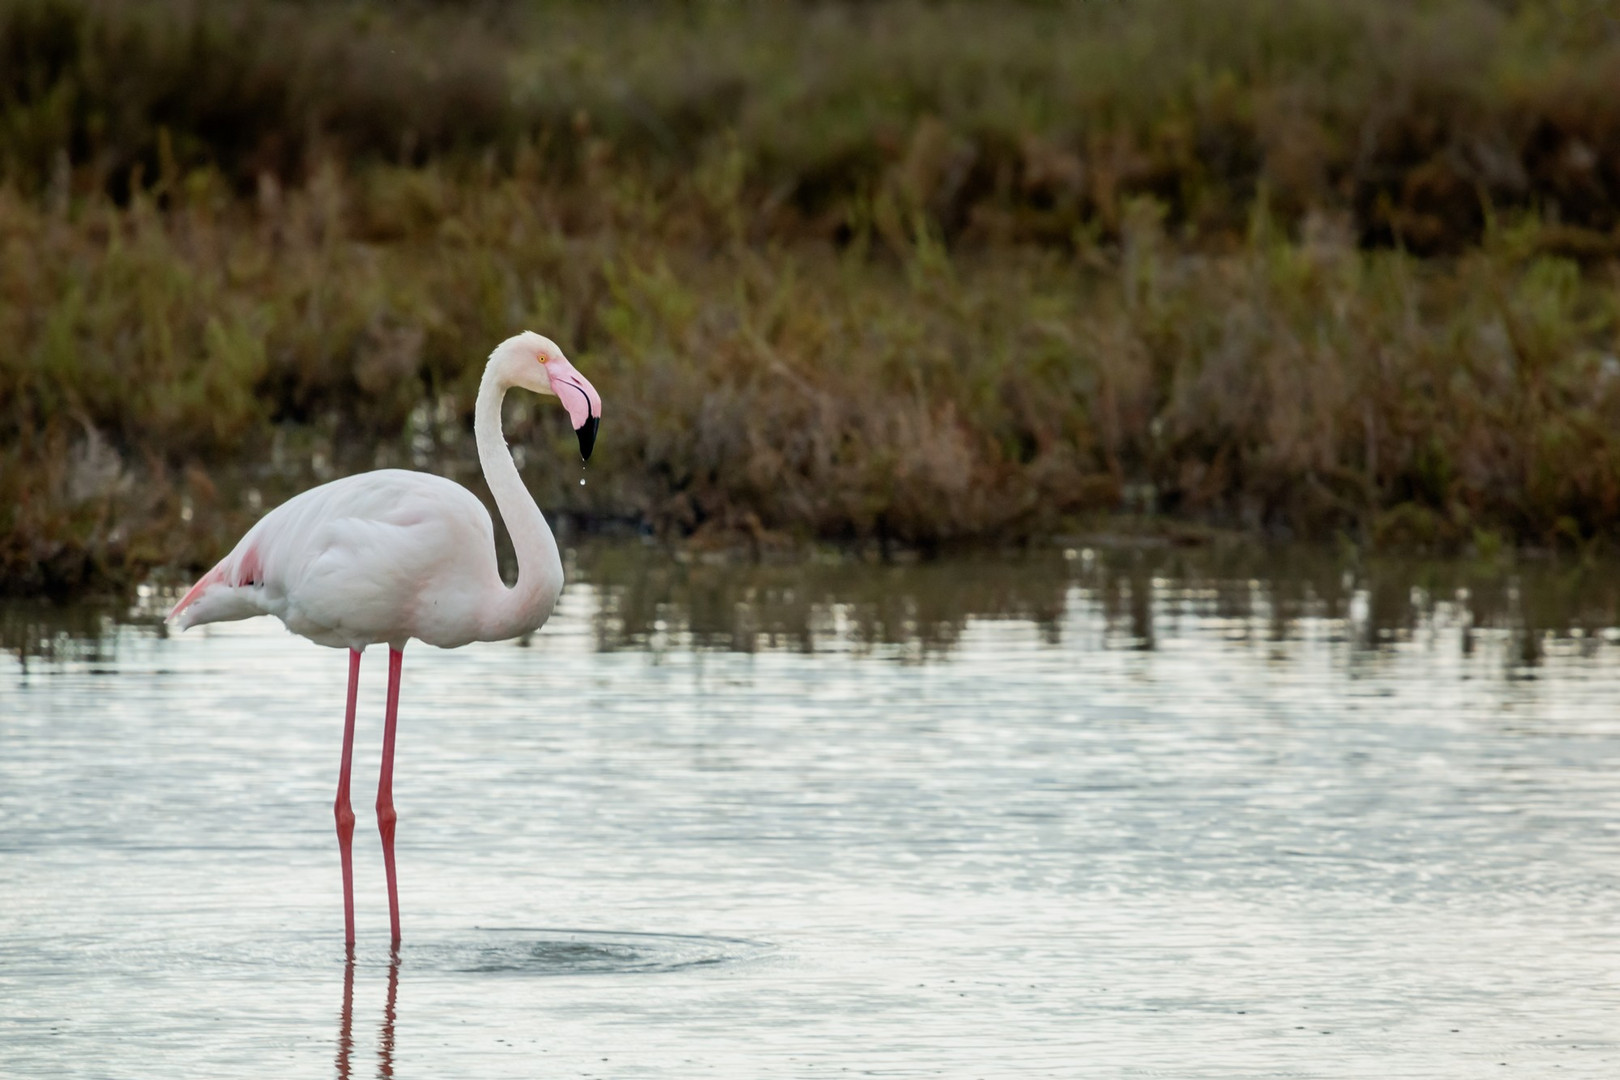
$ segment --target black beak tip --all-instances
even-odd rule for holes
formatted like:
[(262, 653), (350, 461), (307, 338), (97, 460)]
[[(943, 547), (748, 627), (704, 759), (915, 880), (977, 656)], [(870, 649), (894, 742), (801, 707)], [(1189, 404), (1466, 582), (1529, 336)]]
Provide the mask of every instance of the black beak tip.
[(596, 416), (590, 416), (586, 421), (576, 432), (583, 461), (588, 461), (592, 454), (598, 431), (600, 418)]

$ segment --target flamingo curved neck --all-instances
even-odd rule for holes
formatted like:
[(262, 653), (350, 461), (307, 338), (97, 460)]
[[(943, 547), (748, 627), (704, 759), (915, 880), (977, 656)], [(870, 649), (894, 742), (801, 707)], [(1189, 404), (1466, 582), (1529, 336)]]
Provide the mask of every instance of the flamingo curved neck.
[(549, 616), (563, 583), (563, 570), (557, 545), (551, 529), (523, 483), (508, 448), (501, 427), (501, 404), (510, 385), (497, 374), (493, 362), (485, 371), (475, 406), (475, 438), (483, 473), (513, 543), (518, 565), (518, 581), (509, 589), (497, 581), (498, 592), (491, 598), (481, 639), (502, 640), (532, 631)]

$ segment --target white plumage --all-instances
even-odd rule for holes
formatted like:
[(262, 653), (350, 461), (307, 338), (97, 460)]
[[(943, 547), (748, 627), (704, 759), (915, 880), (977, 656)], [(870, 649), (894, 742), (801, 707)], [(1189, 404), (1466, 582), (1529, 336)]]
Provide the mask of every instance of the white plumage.
[[(496, 565), (493, 524), (483, 504), (464, 487), (436, 475), (389, 469), (339, 479), (301, 494), (266, 514), (201, 582), (203, 590), (178, 612), (175, 624), (182, 630), (197, 624), (269, 614), (279, 617), (292, 632), (324, 645), (358, 649), (375, 642), (402, 643), (407, 637), (450, 649), (484, 637), (487, 599), (505, 590)], [(548, 605), (533, 611), (532, 631), (550, 614)]]

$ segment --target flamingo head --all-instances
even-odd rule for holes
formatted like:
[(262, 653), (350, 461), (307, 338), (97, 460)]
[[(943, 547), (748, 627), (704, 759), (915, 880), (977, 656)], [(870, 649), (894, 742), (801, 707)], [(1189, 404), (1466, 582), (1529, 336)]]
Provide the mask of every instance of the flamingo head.
[(599, 427), (602, 405), (600, 396), (587, 379), (576, 370), (553, 341), (537, 333), (526, 331), (509, 339), (496, 349), (495, 358), (500, 361), (509, 384), (523, 387), (537, 393), (556, 395), (566, 409), (579, 442), (582, 459), (590, 459)]

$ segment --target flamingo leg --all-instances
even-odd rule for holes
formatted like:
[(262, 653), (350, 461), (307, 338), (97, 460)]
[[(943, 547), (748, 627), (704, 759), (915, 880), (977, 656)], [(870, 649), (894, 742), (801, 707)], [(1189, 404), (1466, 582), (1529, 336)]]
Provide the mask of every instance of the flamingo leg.
[(350, 779), (354, 740), (358, 684), (361, 655), (360, 651), (351, 649), (346, 715), (338, 786), (334, 809), (340, 852), (345, 915), (345, 943), (351, 954), (355, 941), (352, 846), (355, 818), (350, 799)]
[(392, 782), (396, 725), (403, 656), (402, 651), (391, 647), (389, 657), (389, 675), (384, 736), (376, 806), (383, 850), (389, 903), (392, 945), (397, 948), (401, 941), (401, 936), (394, 851), (395, 828), (397, 817), (392, 796)]

